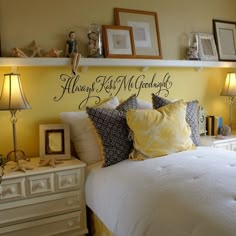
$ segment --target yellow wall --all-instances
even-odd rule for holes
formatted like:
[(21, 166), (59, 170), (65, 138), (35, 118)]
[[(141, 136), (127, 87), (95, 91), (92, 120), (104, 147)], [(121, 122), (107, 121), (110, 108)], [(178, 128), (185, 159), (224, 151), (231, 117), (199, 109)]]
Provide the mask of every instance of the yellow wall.
[[(0, 0), (1, 13), (0, 18), (2, 52), (3, 56), (7, 56), (13, 47), (23, 48), (34, 39), (43, 49), (48, 50), (54, 47), (64, 50), (64, 43), (68, 33), (72, 29), (76, 31), (80, 44), (80, 51), (86, 56), (87, 35), (88, 25), (93, 22), (101, 24), (113, 24), (113, 7), (119, 7), (154, 11), (158, 13), (162, 50), (164, 59), (183, 59), (185, 48), (187, 44), (186, 34), (191, 31), (212, 32), (212, 18), (236, 21), (235, 10), (236, 4), (234, 0), (189, 1), (185, 0), (174, 1), (168, 0), (148, 0), (138, 2), (134, 0), (120, 1), (101, 0), (97, 3), (100, 7), (94, 6), (94, 1), (70, 0), (65, 1), (53, 0), (48, 1), (44, 0), (38, 1), (20, 0)], [(17, 125), (17, 137), (18, 147), (24, 150), (28, 156), (35, 156), (39, 154), (39, 134), (38, 129), (40, 123), (52, 123), (59, 122), (59, 112), (64, 111), (73, 111), (78, 110), (78, 105), (86, 95), (83, 91), (72, 94), (67, 94), (57, 103), (53, 99), (61, 94), (61, 85), (60, 74), (71, 75), (70, 67), (18, 67), (18, 71), (21, 75), (22, 84), (26, 95), (32, 109), (17, 113), (18, 120)], [(152, 68), (143, 73), (138, 67), (127, 68), (117, 67), (111, 68), (97, 67), (90, 67), (87, 72), (79, 71), (80, 83), (89, 86), (100, 75), (116, 77), (120, 75), (134, 76), (145, 75), (148, 81), (156, 72), (159, 82), (165, 74), (169, 73), (173, 85), (170, 89), (168, 98), (182, 98), (188, 100), (198, 99), (200, 103), (204, 105), (209, 114), (222, 115), (227, 124), (228, 107), (223, 98), (219, 96), (228, 69), (204, 69), (199, 71), (191, 68)], [(7, 154), (12, 148), (12, 128), (9, 119), (9, 112), (0, 112), (0, 131), (1, 135), (0, 148), (0, 153)], [(142, 90), (139, 97), (150, 101), (153, 89)], [(124, 99), (138, 91), (134, 89), (130, 91), (121, 91), (118, 95), (120, 100)], [(12, 70), (8, 67), (0, 67), (0, 77)], [(104, 100), (109, 97), (109, 93), (103, 92), (98, 95)], [(93, 105), (92, 99), (87, 105)], [(3, 86), (1, 78), (0, 86)], [(233, 112), (235, 118), (236, 110)]]

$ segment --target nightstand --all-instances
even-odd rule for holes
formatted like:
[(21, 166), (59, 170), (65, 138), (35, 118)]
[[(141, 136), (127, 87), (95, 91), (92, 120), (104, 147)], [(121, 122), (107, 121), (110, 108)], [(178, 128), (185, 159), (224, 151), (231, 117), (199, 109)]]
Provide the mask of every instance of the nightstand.
[(10, 164), (6, 165), (1, 186), (0, 199), (0, 235), (9, 236), (26, 236), (30, 235), (39, 236), (53, 235), (58, 236), (74, 236), (85, 235), (87, 232), (85, 200), (84, 196), (85, 164), (77, 159), (65, 160), (62, 164), (58, 164), (54, 167), (48, 166), (38, 167), (39, 158), (32, 158), (28, 165), (33, 166), (34, 170), (28, 170), (24, 173), (19, 171), (13, 172), (10, 171)]
[(216, 139), (216, 137), (214, 136), (201, 136), (201, 146), (210, 146), (218, 148), (224, 148), (224, 149), (236, 151), (236, 134), (232, 134), (229, 136), (224, 136), (224, 138), (222, 139)]

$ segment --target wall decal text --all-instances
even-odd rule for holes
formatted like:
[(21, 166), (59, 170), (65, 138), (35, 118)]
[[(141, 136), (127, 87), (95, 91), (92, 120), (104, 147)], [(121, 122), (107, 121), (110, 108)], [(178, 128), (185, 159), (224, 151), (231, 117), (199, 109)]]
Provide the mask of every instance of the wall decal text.
[(124, 75), (120, 75), (116, 76), (112, 75), (101, 75), (97, 76), (95, 80), (88, 85), (82, 83), (80, 75), (75, 76), (71, 76), (64, 74), (60, 75), (61, 86), (60, 84), (61, 91), (60, 95), (54, 97), (53, 100), (56, 102), (60, 101), (67, 94), (72, 94), (79, 93), (84, 95), (81, 101), (78, 105), (78, 110), (85, 108), (89, 101), (94, 101), (94, 104), (99, 104), (101, 100), (100, 94), (106, 94), (110, 97), (113, 97), (125, 91), (129, 91), (134, 93), (138, 96), (146, 89), (152, 89), (152, 93), (163, 96), (167, 97), (169, 95), (169, 91), (172, 86), (171, 76), (167, 72), (160, 81), (156, 73), (154, 73), (149, 79), (145, 74), (137, 75), (130, 75), (132, 76)]

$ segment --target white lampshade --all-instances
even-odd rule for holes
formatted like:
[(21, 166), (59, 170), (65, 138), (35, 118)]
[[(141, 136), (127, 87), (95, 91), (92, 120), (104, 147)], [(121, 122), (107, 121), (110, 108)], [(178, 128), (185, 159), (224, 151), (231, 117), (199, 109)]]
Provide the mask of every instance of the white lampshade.
[(220, 95), (223, 96), (236, 96), (236, 73), (227, 73), (227, 74), (224, 87), (222, 90)]
[(31, 108), (25, 96), (21, 85), (20, 76), (19, 74), (15, 74), (11, 73), (9, 74), (5, 74), (4, 77), (4, 81), (0, 98), (0, 110), (16, 110), (29, 109)]

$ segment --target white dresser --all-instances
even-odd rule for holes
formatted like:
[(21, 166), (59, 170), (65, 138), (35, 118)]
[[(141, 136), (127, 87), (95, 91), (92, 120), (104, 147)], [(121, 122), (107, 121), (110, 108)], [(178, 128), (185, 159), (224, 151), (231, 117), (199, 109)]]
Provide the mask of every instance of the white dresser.
[(224, 136), (223, 139), (218, 139), (214, 136), (201, 136), (201, 145), (204, 146), (212, 146), (218, 148), (224, 148), (224, 149), (236, 151), (236, 134), (232, 134), (229, 136)]
[(25, 173), (20, 171), (10, 172), (10, 164), (6, 165), (5, 172), (2, 183), (0, 187), (0, 235), (9, 236), (47, 236), (51, 235), (62, 236), (73, 236), (84, 235), (87, 233), (86, 214), (86, 210), (84, 196), (85, 164), (77, 159), (63, 161), (62, 165), (57, 163), (56, 167), (47, 166), (38, 168), (39, 158), (31, 158), (31, 162), (27, 163), (30, 166), (34, 166), (34, 170), (27, 170)]

